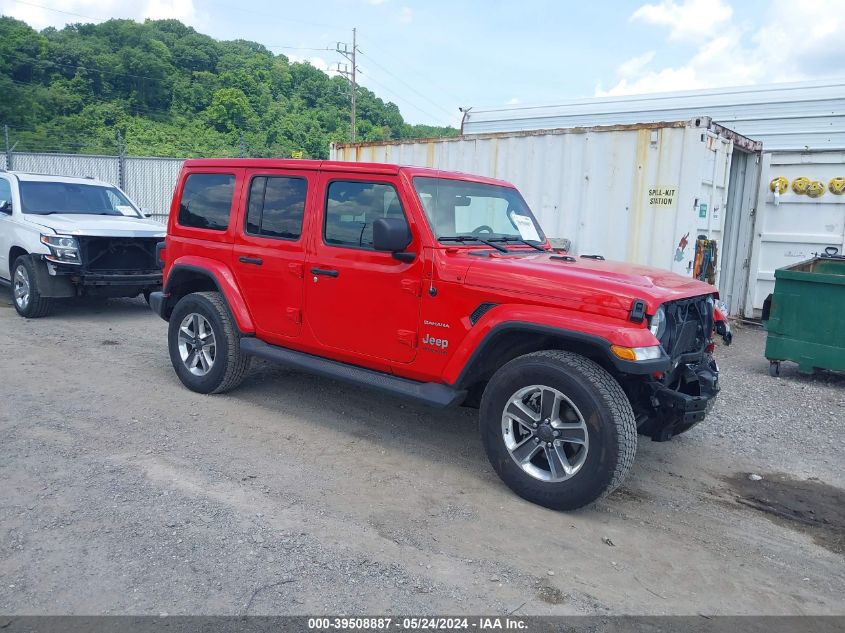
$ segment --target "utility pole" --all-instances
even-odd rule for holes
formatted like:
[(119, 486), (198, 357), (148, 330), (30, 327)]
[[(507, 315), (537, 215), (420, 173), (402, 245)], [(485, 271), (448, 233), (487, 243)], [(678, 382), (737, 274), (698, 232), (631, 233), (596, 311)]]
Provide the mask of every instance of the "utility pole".
[(10, 146), (9, 129), (8, 125), (4, 124), (5, 147), (6, 157), (6, 170), (10, 171), (13, 169), (12, 162), (12, 147)]
[(358, 70), (356, 64), (357, 42), (357, 29), (353, 28), (352, 33), (353, 35), (351, 49), (347, 43), (337, 42), (336, 52), (342, 55), (351, 62), (351, 71), (348, 64), (337, 64), (337, 72), (345, 77), (350, 81), (351, 89), (351, 142), (355, 142), (356, 138), (356, 104), (357, 82), (356, 74)]
[(125, 145), (121, 131), (118, 129), (116, 133), (116, 137), (118, 154), (118, 186), (124, 190), (126, 189), (125, 150)]

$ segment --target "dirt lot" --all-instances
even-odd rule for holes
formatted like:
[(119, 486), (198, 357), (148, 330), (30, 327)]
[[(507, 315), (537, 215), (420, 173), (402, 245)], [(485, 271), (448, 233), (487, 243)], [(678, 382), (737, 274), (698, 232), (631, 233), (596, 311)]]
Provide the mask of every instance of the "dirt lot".
[(845, 377), (803, 377), (785, 365), (780, 379), (769, 378), (762, 354), (765, 334), (753, 326), (739, 329), (733, 347), (719, 349), (724, 389), (712, 418), (686, 435), (664, 444), (641, 440), (636, 464), (624, 487), (596, 507), (564, 515), (523, 502), (502, 485), (483, 457), (473, 410), (436, 412), (268, 365), (256, 365), (240, 390), (224, 396), (201, 396), (185, 390), (175, 377), (166, 354), (166, 326), (138, 300), (64, 306), (51, 318), (26, 322), (15, 314), (5, 290), (0, 289), (0, 438), (0, 613), (39, 614), (433, 613), (845, 614), (845, 496)]

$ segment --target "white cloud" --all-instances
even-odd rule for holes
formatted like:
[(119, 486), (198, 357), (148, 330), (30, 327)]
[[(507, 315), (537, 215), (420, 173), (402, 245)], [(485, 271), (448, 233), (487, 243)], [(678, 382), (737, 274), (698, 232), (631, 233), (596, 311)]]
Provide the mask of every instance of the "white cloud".
[[(845, 59), (845, 18), (841, 11), (841, 0), (805, 0), (800, 7), (787, 0), (772, 0), (766, 10), (760, 11), (761, 23), (753, 28), (743, 28), (721, 16), (731, 16), (731, 9), (719, 0), (690, 0), (681, 4), (670, 2), (640, 7), (632, 16), (668, 30), (667, 37), (671, 41), (683, 36), (692, 41), (690, 24), (684, 24), (682, 18), (694, 15), (709, 4), (714, 20), (721, 19), (719, 28), (707, 28), (707, 37), (699, 41), (692, 56), (683, 63), (658, 67), (653, 63), (656, 56), (650, 51), (622, 63), (617, 69), (616, 83), (606, 91), (600, 84), (596, 89), (596, 96), (641, 93), (804, 80), (845, 74), (841, 59)], [(668, 16), (675, 16), (680, 21), (669, 21)]]
[(49, 26), (61, 28), (69, 23), (88, 22), (99, 22), (114, 18), (142, 20), (146, 18), (157, 19), (176, 19), (197, 26), (199, 19), (192, 0), (150, 0), (138, 3), (131, 3), (120, 0), (54, 0), (48, 4), (51, 10), (37, 6), (6, 0), (0, 0), (0, 14), (12, 16), (25, 22), (39, 30)]
[(336, 64), (329, 65), (327, 61), (321, 57), (317, 56), (305, 57), (286, 53), (288, 60), (292, 63), (308, 63), (312, 66), (330, 76), (334, 76), (338, 74), (336, 68)]
[(367, 4), (369, 4), (375, 6), (383, 4), (389, 1), (390, 0), (365, 0)]
[(404, 24), (410, 24), (413, 19), (413, 10), (409, 7), (406, 6), (401, 9), (399, 16), (399, 21)]
[(507, 101), (505, 105), (517, 105), (521, 103), (521, 100), (517, 97), (513, 97)]
[(145, 8), (143, 17), (153, 19), (176, 19), (188, 23), (194, 22), (196, 18), (196, 10), (192, 0), (149, 0)]
[(665, 0), (658, 4), (646, 4), (637, 9), (630, 17), (630, 21), (642, 21), (649, 24), (671, 28), (669, 36), (671, 40), (702, 41), (715, 33), (719, 32), (730, 19), (734, 10), (722, 0), (689, 0), (685, 2), (677, 3), (672, 0)]
[(655, 55), (655, 51), (651, 50), (627, 60), (620, 65), (617, 69), (617, 73), (623, 77), (628, 77), (636, 74), (640, 72), (651, 62)]

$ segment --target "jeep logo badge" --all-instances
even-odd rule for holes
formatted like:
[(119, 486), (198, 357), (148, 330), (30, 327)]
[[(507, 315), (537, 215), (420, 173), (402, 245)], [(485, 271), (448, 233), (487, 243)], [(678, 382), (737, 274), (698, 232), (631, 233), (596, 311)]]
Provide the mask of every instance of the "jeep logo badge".
[(426, 337), (422, 341), (423, 344), (431, 346), (438, 347), (444, 350), (448, 347), (448, 339), (434, 338), (429, 334), (426, 334)]

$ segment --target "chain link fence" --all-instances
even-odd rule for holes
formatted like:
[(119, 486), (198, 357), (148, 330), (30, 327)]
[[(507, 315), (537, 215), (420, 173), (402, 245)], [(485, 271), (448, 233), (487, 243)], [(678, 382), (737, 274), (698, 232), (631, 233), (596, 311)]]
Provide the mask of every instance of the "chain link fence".
[(163, 223), (167, 220), (172, 195), (179, 172), (184, 161), (180, 159), (156, 157), (128, 157), (120, 156), (22, 152), (0, 153), (0, 169), (51, 175), (90, 177), (118, 186), (140, 207), (154, 219)]

